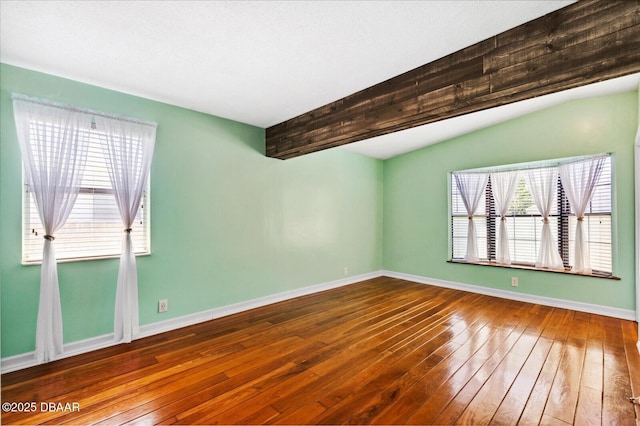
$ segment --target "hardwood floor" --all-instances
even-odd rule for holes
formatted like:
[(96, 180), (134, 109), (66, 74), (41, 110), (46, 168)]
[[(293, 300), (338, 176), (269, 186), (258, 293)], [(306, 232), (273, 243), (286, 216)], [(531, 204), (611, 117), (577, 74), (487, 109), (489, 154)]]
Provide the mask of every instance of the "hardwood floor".
[[(67, 359), (2, 375), (2, 402), (36, 402), (36, 413), (2, 412), (2, 423), (88, 424), (92, 423), (179, 424), (534, 424), (636, 424), (640, 406), (628, 402), (628, 396), (640, 394), (640, 356), (636, 348), (637, 326), (634, 322), (451, 290), (384, 277), (284, 302)], [(79, 403), (79, 412), (52, 411), (46, 403)]]

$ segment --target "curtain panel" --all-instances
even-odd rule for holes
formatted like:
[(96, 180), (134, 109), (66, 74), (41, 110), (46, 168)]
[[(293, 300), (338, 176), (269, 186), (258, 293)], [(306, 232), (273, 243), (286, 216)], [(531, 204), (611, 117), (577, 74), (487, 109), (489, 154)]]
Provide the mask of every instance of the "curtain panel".
[(526, 176), (531, 193), (535, 204), (539, 212), (543, 218), (543, 224), (541, 234), (539, 252), (535, 266), (538, 268), (560, 270), (564, 269), (563, 261), (558, 251), (557, 246), (552, 234), (549, 219), (551, 211), (556, 201), (556, 188), (558, 177), (558, 172), (557, 168), (553, 167), (528, 172)]
[(475, 225), (473, 218), (485, 191), (489, 175), (486, 173), (455, 173), (454, 176), (456, 181), (456, 185), (459, 191), (468, 216), (467, 243), (467, 248), (464, 260), (470, 262), (479, 262), (477, 240)]
[(48, 104), (38, 100), (13, 94), (14, 118), (24, 166), (25, 182), (35, 201), (40, 219), (45, 232), (44, 239), (38, 314), (37, 320), (35, 354), (37, 362), (41, 363), (50, 361), (63, 352), (63, 324), (58, 281), (57, 262), (54, 245), (55, 234), (66, 222), (73, 208), (79, 193), (87, 157), (88, 137), (86, 130), (91, 126), (91, 119), (89, 115), (53, 104)]
[(156, 123), (137, 122), (100, 116), (95, 118), (96, 128), (104, 140), (103, 151), (116, 202), (123, 223), (123, 238), (117, 283), (114, 319), (114, 341), (129, 343), (139, 332), (138, 291), (137, 266), (131, 236), (136, 215), (139, 209), (147, 183), (155, 143)]
[(591, 266), (589, 250), (584, 231), (583, 222), (586, 210), (594, 194), (595, 188), (603, 169), (605, 157), (598, 157), (586, 161), (576, 162), (562, 165), (558, 168), (561, 181), (568, 199), (571, 207), (577, 218), (575, 237), (575, 253), (572, 271), (578, 273), (591, 274), (592, 271)]
[(505, 172), (491, 173), (491, 188), (497, 212), (500, 217), (499, 234), (496, 257), (496, 262), (507, 265), (511, 264), (509, 245), (508, 231), (506, 222), (507, 220), (506, 216), (516, 191), (519, 175), (517, 171), (509, 171)]

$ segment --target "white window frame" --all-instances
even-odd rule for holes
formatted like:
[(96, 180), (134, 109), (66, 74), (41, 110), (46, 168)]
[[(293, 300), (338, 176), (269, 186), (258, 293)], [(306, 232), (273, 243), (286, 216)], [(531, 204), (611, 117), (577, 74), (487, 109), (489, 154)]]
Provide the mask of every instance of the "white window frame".
[[(103, 178), (101, 182), (102, 186), (93, 187), (88, 185), (81, 187), (78, 199), (67, 222), (56, 234), (56, 254), (59, 263), (101, 259), (119, 258), (122, 250), (122, 235), (124, 231), (121, 218), (119, 214), (110, 181)], [(25, 179), (25, 172), (23, 166), (22, 193), (22, 239), (21, 264), (26, 265), (38, 265), (42, 263), (42, 249), (44, 232), (38, 215), (38, 211)], [(73, 232), (74, 216), (84, 207), (81, 199), (91, 195), (99, 196), (110, 195), (102, 201), (108, 200), (109, 205), (101, 204), (114, 212), (109, 218), (108, 236), (99, 241), (103, 243), (108, 241), (109, 248), (99, 249), (94, 246), (86, 246), (88, 234), (97, 232), (96, 220), (87, 221), (87, 226), (77, 225), (79, 232)], [(132, 238), (136, 256), (151, 255), (151, 227), (150, 178), (148, 178), (143, 198), (133, 227)], [(99, 136), (94, 128), (86, 130), (92, 132), (91, 143), (94, 150), (103, 148), (99, 145), (106, 142)], [(108, 173), (105, 163), (103, 173)], [(109, 188), (103, 186), (108, 181)], [(96, 210), (94, 206), (93, 213), (94, 217)], [(82, 248), (83, 240), (86, 247)], [(69, 254), (72, 249), (75, 254)]]
[[(491, 258), (489, 246), (497, 244), (497, 226), (498, 216), (489, 212), (485, 213), (486, 205), (474, 217), (477, 223), (482, 223), (484, 219), (488, 224), (482, 228), (486, 231), (486, 237), (478, 231), (479, 250), (483, 255), (479, 262), (468, 262), (463, 259), (459, 249), (457, 257), (454, 239), (462, 239), (462, 236), (454, 232), (454, 221), (464, 218), (466, 223), (466, 213), (456, 214), (453, 207), (454, 201), (455, 184), (453, 178), (454, 173), (475, 172), (489, 173), (510, 170), (525, 170), (546, 167), (552, 167), (565, 163), (589, 158), (591, 156), (566, 158), (537, 162), (514, 164), (487, 168), (456, 171), (449, 173), (449, 262), (458, 263), (464, 263), (520, 269), (530, 269), (553, 272), (558, 272), (544, 268), (536, 268), (534, 264), (514, 261), (509, 265), (499, 264)], [(614, 274), (615, 266), (613, 261), (615, 216), (613, 211), (615, 198), (613, 194), (614, 162), (611, 154), (607, 154), (610, 167), (610, 183), (611, 189), (610, 208), (608, 213), (588, 213), (584, 215), (588, 233), (590, 216), (608, 216), (610, 220), (611, 271), (600, 271), (595, 269), (589, 276), (618, 279)], [(573, 234), (575, 230), (575, 215), (571, 212), (567, 217), (569, 223), (565, 244), (573, 244)], [(571, 273), (569, 263), (572, 257), (569, 252), (574, 248), (570, 245), (563, 257), (566, 269), (560, 273)], [(510, 241), (517, 237), (512, 233), (514, 224), (512, 215), (507, 215), (510, 232)], [(492, 221), (496, 224), (493, 233), (494, 240), (492, 244), (488, 223)], [(539, 213), (515, 217), (523, 217), (542, 218)], [(557, 238), (555, 231), (558, 227), (555, 219), (552, 229)], [(560, 213), (553, 213), (550, 219), (559, 218)], [(485, 248), (480, 248), (483, 243), (487, 244)], [(561, 244), (556, 238), (556, 244)], [(534, 236), (537, 240), (539, 235)]]

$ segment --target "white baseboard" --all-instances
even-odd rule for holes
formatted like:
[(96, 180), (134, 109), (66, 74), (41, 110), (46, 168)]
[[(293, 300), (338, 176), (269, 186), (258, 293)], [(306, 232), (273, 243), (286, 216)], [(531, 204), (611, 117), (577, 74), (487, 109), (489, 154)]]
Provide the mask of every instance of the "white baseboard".
[(482, 294), (507, 299), (573, 310), (634, 321), (636, 320), (636, 312), (632, 310), (611, 307), (548, 297), (497, 289), (476, 285), (467, 284), (390, 271), (383, 270), (382, 275), (414, 282)]
[(324, 283), (287, 291), (225, 306), (180, 317), (145, 325), (140, 327), (140, 333), (137, 338), (145, 337), (226, 316), (290, 299), (307, 295), (343, 286), (382, 276), (381, 270), (359, 275)]
[[(134, 339), (138, 339), (218, 318), (286, 300), (319, 292), (382, 276), (381, 270), (368, 273), (283, 292), (234, 304), (216, 308), (192, 314), (140, 326), (140, 333)], [(55, 360), (62, 359), (115, 345), (121, 343), (114, 341), (113, 333), (65, 344), (63, 348), (63, 353), (57, 356)], [(7, 357), (1, 359), (0, 368), (3, 374), (37, 365), (34, 351), (26, 353)]]
[[(140, 332), (136, 339), (154, 335), (271, 304), (286, 300), (335, 288), (382, 276), (386, 276), (419, 283), (454, 289), (508, 299), (579, 311), (635, 321), (636, 317), (635, 311), (598, 305), (514, 292), (420, 276), (384, 270), (372, 272), (275, 294), (166, 320), (140, 326)], [(69, 343), (64, 345), (64, 352), (55, 359), (62, 359), (119, 344), (113, 340), (113, 333)], [(23, 354), (2, 358), (0, 367), (3, 374), (37, 365), (34, 351)], [(640, 341), (637, 348), (640, 352)]]
[[(88, 352), (95, 350), (104, 348), (118, 344), (114, 339), (113, 333), (108, 334), (65, 344), (63, 346), (63, 353), (57, 356), (56, 360), (62, 359)], [(35, 356), (35, 351), (30, 352), (13, 356), (2, 358), (1, 363), (1, 368), (2, 374), (38, 365)]]

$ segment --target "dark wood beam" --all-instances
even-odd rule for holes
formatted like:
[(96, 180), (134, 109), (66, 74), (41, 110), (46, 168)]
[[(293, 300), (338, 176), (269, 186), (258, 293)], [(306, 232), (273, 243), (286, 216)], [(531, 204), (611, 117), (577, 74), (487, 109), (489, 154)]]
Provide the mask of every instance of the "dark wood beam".
[(640, 72), (640, 0), (615, 1), (605, 0), (583, 0), (524, 24), (413, 70), (266, 129), (266, 152), (269, 157), (285, 159), (446, 119), (633, 73)]

